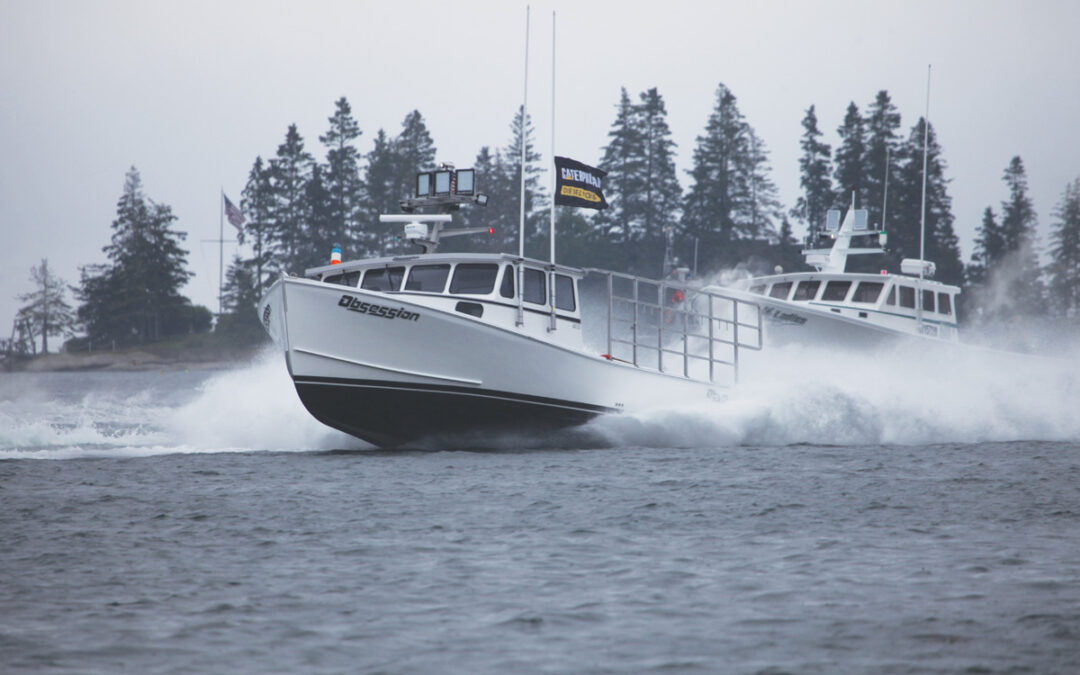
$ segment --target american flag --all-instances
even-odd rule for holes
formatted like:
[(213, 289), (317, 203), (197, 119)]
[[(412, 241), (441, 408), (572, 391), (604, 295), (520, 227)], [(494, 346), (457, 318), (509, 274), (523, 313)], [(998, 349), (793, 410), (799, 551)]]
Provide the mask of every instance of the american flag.
[(245, 222), (245, 218), (241, 210), (232, 203), (228, 198), (229, 197), (223, 195), (225, 208), (225, 214), (229, 222), (238, 229), (242, 231), (242, 226)]

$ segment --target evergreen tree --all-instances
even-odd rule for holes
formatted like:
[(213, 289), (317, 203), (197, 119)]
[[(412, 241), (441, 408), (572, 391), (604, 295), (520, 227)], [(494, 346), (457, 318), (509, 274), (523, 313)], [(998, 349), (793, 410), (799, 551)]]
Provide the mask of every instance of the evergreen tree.
[(741, 207), (749, 201), (752, 187), (745, 170), (747, 163), (744, 158), (750, 151), (750, 135), (747, 125), (738, 109), (735, 96), (725, 85), (721, 84), (717, 86), (715, 106), (707, 122), (704, 134), (697, 137), (690, 174), (694, 182), (686, 197), (683, 218), (683, 230), (686, 235), (700, 240), (702, 258), (724, 264), (735, 264), (740, 256), (740, 250), (733, 243), (749, 234), (747, 224), (735, 220), (742, 214)]
[(644, 159), (641, 151), (644, 141), (641, 127), (638, 122), (638, 109), (632, 102), (624, 86), (621, 92), (615, 120), (608, 134), (609, 141), (598, 167), (607, 174), (604, 180), (606, 198), (609, 208), (596, 214), (596, 222), (604, 231), (607, 236), (624, 244), (633, 241), (634, 232), (637, 227), (636, 219), (641, 210), (639, 204), (645, 191), (642, 181)]
[(324, 170), (316, 163), (312, 168), (311, 175), (305, 186), (303, 206), (306, 236), (304, 244), (299, 253), (302, 267), (306, 268), (329, 264), (331, 251), (334, 246), (345, 246), (347, 242), (341, 239), (342, 234), (334, 222), (335, 208), (332, 195), (324, 181)]
[(800, 183), (803, 193), (798, 199), (791, 215), (806, 224), (810, 232), (824, 227), (827, 210), (833, 205), (835, 200), (830, 176), (831, 172), (831, 147), (819, 140), (823, 133), (818, 128), (815, 106), (811, 105), (807, 110), (802, 123), (804, 131), (800, 146), (803, 151), (799, 161), (800, 175)]
[(239, 243), (244, 243), (246, 238), (251, 238), (254, 256), (250, 263), (255, 269), (255, 278), (257, 287), (260, 293), (269, 288), (273, 281), (271, 277), (263, 273), (272, 268), (271, 248), (267, 244), (272, 240), (274, 220), (274, 198), (270, 169), (264, 166), (262, 158), (257, 157), (249, 174), (247, 183), (242, 193), (241, 206), (246, 218), (243, 228), (238, 236)]
[(980, 286), (985, 284), (988, 279), (988, 271), (997, 263), (1003, 259), (1005, 251), (1004, 241), (1000, 225), (998, 224), (992, 207), (987, 206), (984, 212), (982, 222), (977, 231), (974, 250), (971, 261), (966, 269), (966, 280), (970, 286)]
[[(531, 116), (524, 116), (524, 108), (519, 106), (511, 122), (511, 139), (503, 149), (502, 156), (505, 180), (508, 186), (514, 186), (515, 198), (512, 203), (520, 209), (520, 187), (523, 170), (525, 178), (525, 238), (528, 254), (541, 258), (547, 258), (548, 245), (543, 238), (542, 226), (550, 217), (547, 211), (547, 198), (546, 193), (540, 183), (540, 177), (543, 172), (541, 154), (535, 149), (533, 128)], [(523, 141), (525, 148), (525, 161), (523, 169), (521, 150)], [(515, 221), (520, 223), (520, 210)]]
[(33, 327), (33, 334), (42, 338), (42, 353), (48, 353), (48, 337), (53, 336), (62, 336), (70, 334), (74, 326), (75, 317), (72, 309), (66, 300), (66, 283), (50, 271), (47, 259), (42, 259), (40, 265), (31, 268), (30, 280), (34, 285), (34, 290), (17, 297), (22, 302), (28, 303), (18, 310), (15, 321)]
[(1002, 214), (1001, 229), (1006, 250), (1013, 253), (1014, 276), (1009, 288), (1017, 312), (1024, 315), (1037, 315), (1045, 311), (1045, 291), (1042, 283), (1036, 248), (1036, 233), (1037, 221), (1033, 205), (1028, 195), (1026, 174), (1021, 158), (1017, 155), (1010, 162), (1002, 177), (1009, 189), (1009, 199), (1002, 203)]
[(864, 157), (864, 174), (862, 184), (865, 188), (865, 193), (861, 195), (856, 207), (867, 209), (870, 226), (891, 231), (897, 222), (897, 190), (888, 190), (887, 223), (882, 220), (887, 178), (896, 177), (899, 166), (900, 127), (901, 119), (886, 90), (880, 90), (869, 108), (865, 119), (866, 141)]
[(260, 291), (253, 273), (251, 262), (234, 255), (226, 274), (223, 292), (224, 315), (220, 317), (215, 329), (215, 333), (227, 336), (230, 341), (239, 344), (255, 344), (266, 340), (267, 336), (263, 330), (257, 312), (257, 306), (260, 299)]
[(325, 229), (318, 239), (341, 244), (347, 258), (363, 257), (374, 249), (370, 231), (362, 228), (361, 207), (364, 197), (359, 167), (359, 153), (353, 143), (362, 133), (351, 113), (351, 109), (345, 97), (341, 97), (336, 103), (335, 114), (329, 118), (330, 129), (318, 139), (327, 149), (327, 161), (322, 178), (326, 192), (327, 209)]
[[(906, 142), (896, 151), (902, 165), (890, 181), (890, 210), (896, 217), (888, 216), (891, 223), (887, 249), (895, 263), (904, 258), (920, 258), (920, 227), (922, 218), (924, 121), (921, 117), (913, 128)], [(925, 258), (934, 262), (937, 268), (936, 278), (945, 283), (962, 286), (964, 278), (964, 268), (960, 255), (958, 239), (953, 228), (954, 218), (951, 211), (951, 199), (947, 190), (949, 180), (944, 177), (946, 166), (932, 123), (928, 129), (926, 160), (927, 171), (926, 190), (926, 205)]]
[(311, 247), (305, 243), (308, 237), (305, 219), (305, 206), (306, 189), (313, 163), (312, 155), (305, 151), (303, 140), (295, 124), (288, 127), (284, 142), (278, 148), (276, 156), (270, 163), (272, 197), (270, 238), (264, 243), (274, 264), (280, 269), (296, 273), (301, 272), (306, 258)]
[(124, 191), (118, 203), (111, 243), (103, 249), (112, 264), (83, 268), (80, 298), (84, 303), (76, 313), (92, 340), (111, 339), (122, 345), (155, 341), (168, 334), (201, 328), (204, 313), (192, 307), (187, 299), (180, 295), (179, 290), (193, 274), (186, 269), (186, 252), (180, 245), (187, 235), (170, 227), (176, 219), (169, 206), (153, 203), (144, 196), (139, 172), (133, 166), (125, 178)]
[(1003, 175), (1003, 179), (1009, 190), (1009, 198), (1001, 203), (1001, 223), (996, 221), (990, 208), (986, 209), (982, 226), (977, 234), (976, 246), (969, 275), (970, 280), (979, 284), (977, 301), (985, 318), (1009, 318), (1040, 315), (1045, 309), (1045, 294), (1037, 258), (1035, 237), (1036, 217), (1033, 206), (1027, 192), (1027, 179), (1022, 161), (1018, 155), (1011, 160)]
[(748, 142), (747, 152), (738, 164), (749, 186), (749, 191), (745, 201), (739, 204), (737, 220), (743, 224), (741, 229), (746, 238), (771, 237), (776, 232), (775, 221), (781, 218), (781, 210), (776, 188), (769, 174), (768, 152), (763, 141), (758, 138), (752, 127), (747, 125), (746, 131)]
[(1057, 222), (1052, 234), (1050, 252), (1052, 259), (1048, 269), (1050, 298), (1056, 314), (1061, 317), (1073, 320), (1080, 319), (1080, 177), (1067, 185), (1061, 199), (1054, 213)]
[(641, 180), (642, 184), (640, 228), (640, 237), (643, 250), (633, 257), (639, 260), (649, 257), (647, 253), (659, 251), (667, 230), (678, 226), (682, 195), (682, 190), (678, 180), (674, 158), (675, 143), (671, 138), (671, 132), (666, 119), (666, 110), (663, 99), (655, 87), (640, 94), (640, 101), (635, 115), (642, 142)]
[(867, 202), (866, 173), (866, 132), (863, 118), (853, 101), (848, 106), (842, 125), (836, 129), (841, 141), (835, 156), (836, 205), (846, 208), (850, 205), (853, 191), (855, 193), (856, 205), (862, 208)]
[[(388, 137), (383, 129), (379, 129), (374, 139), (372, 150), (366, 155), (367, 165), (364, 182), (367, 190), (366, 211), (363, 219), (366, 225), (370, 224), (370, 232), (374, 233), (374, 243), (369, 244), (374, 254), (385, 255), (389, 243), (393, 241), (397, 233), (384, 228), (376, 230), (379, 214), (394, 214), (400, 212), (400, 200), (411, 195), (411, 191), (404, 195), (397, 194), (397, 160), (394, 153), (392, 140)], [(354, 235), (359, 240), (364, 240), (359, 232)]]
[(488, 196), (488, 206), (466, 206), (459, 212), (464, 227), (490, 227), (495, 231), (489, 236), (465, 236), (447, 240), (445, 248), (449, 250), (476, 252), (502, 252), (516, 254), (518, 250), (519, 194), (515, 190), (499, 152), (492, 153), (488, 146), (483, 146), (477, 155), (472, 166), (475, 172), (476, 189)]

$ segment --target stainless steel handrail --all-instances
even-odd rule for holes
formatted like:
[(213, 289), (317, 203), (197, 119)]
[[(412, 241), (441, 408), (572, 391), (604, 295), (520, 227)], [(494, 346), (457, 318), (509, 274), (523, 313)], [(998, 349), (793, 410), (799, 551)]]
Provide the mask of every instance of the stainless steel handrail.
[[(738, 382), (739, 350), (746, 349), (757, 351), (762, 349), (762, 316), (757, 303), (722, 293), (675, 282), (654, 280), (600, 269), (586, 269), (586, 273), (606, 277), (607, 306), (606, 331), (607, 358), (625, 361), (636, 367), (678, 374), (688, 379), (716, 382), (718, 364), (730, 367), (733, 382)], [(628, 347), (629, 359), (618, 359), (613, 352), (620, 344)], [(708, 363), (707, 373), (695, 374), (694, 363)], [(676, 368), (674, 363), (665, 364), (665, 355), (673, 355), (682, 367)], [(620, 294), (616, 286), (616, 280), (629, 289)], [(650, 357), (643, 362), (643, 355), (656, 353), (655, 363)], [(683, 297), (677, 303), (672, 300), (676, 291)], [(730, 360), (722, 357), (730, 351)]]

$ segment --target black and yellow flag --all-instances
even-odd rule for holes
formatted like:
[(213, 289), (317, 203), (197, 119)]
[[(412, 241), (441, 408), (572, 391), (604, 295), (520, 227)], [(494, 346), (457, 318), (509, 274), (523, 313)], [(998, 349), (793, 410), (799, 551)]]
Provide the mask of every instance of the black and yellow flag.
[(602, 179), (606, 176), (606, 172), (571, 159), (556, 156), (555, 160), (557, 176), (554, 204), (559, 205), (602, 210), (608, 207), (602, 191)]

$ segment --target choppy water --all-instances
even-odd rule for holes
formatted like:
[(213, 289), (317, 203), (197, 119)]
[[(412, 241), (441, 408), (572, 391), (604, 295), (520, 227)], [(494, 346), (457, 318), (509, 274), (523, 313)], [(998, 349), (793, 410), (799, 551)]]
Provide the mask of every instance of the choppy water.
[(859, 379), (831, 360), (800, 353), (747, 367), (743, 388), (722, 404), (685, 406), (602, 420), (584, 430), (541, 439), (489, 439), (472, 448), (446, 446), (393, 454), (372, 450), (311, 420), (297, 403), (279, 357), (228, 373), (128, 373), (0, 375), (0, 672), (389, 672), (1076, 673), (1080, 662), (1080, 426), (1077, 363), (999, 364), (844, 358)]

